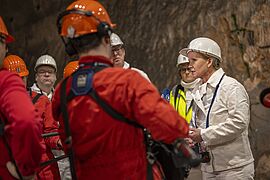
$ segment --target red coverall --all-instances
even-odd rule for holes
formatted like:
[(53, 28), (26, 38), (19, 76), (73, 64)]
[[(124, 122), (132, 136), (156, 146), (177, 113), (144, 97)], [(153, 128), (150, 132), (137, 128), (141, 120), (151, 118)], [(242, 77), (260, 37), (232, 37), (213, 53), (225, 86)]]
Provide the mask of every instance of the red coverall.
[[(22, 175), (27, 176), (32, 175), (39, 166), (42, 150), (41, 143), (40, 145), (41, 137), (41, 120), (38, 116), (32, 103), (25, 89), (23, 82), (19, 76), (6, 70), (0, 69), (0, 116), (1, 120), (6, 120), (5, 130), (4, 134), (7, 138), (10, 147), (14, 158)], [(6, 167), (6, 163), (11, 160), (7, 149), (3, 141), (3, 137), (0, 137), (0, 179), (9, 180), (16, 179), (11, 176)]]
[[(147, 165), (146, 152), (142, 130), (120, 121), (113, 118), (109, 115), (89, 96), (77, 96), (68, 103), (68, 107), (69, 117), (76, 163), (76, 171), (78, 179), (86, 179), (90, 177), (93, 180), (145, 180), (147, 172), (146, 169)], [(135, 120), (150, 131), (154, 139), (164, 141), (162, 142), (171, 143), (178, 138), (182, 138), (187, 137), (189, 128), (185, 120), (178, 115), (171, 105), (161, 98), (159, 93), (153, 85), (138, 73), (130, 69), (114, 68), (107, 68), (95, 74), (93, 78), (93, 87), (102, 99), (117, 111), (131, 120)], [(65, 140), (63, 120), (60, 108), (60, 85), (56, 89), (52, 105), (53, 107), (53, 115), (55, 119), (60, 121), (60, 127), (61, 139), (65, 150), (64, 140)], [(79, 64), (96, 62), (105, 63), (112, 66), (109, 59), (99, 56), (89, 56), (80, 59)], [(67, 92), (70, 92), (71, 82), (71, 78), (69, 78), (67, 84)]]
[[(43, 121), (42, 120), (43, 129), (43, 133), (58, 132), (58, 126), (57, 122), (53, 119), (52, 114), (51, 107), (51, 103), (47, 96), (43, 95), (37, 100), (37, 101), (34, 105), (39, 114)], [(49, 180), (60, 180), (60, 176), (58, 166), (56, 161), (55, 163), (39, 168), (36, 179)], [(60, 149), (57, 145), (57, 141), (60, 140), (59, 136), (53, 136), (51, 137), (42, 139), (41, 143), (46, 147), (44, 151), (42, 154), (42, 158), (41, 162), (44, 162), (54, 158), (54, 156), (52, 152), (51, 151), (52, 147), (54, 149)], [(37, 94), (37, 93), (33, 91), (30, 93), (31, 95), (32, 100)]]

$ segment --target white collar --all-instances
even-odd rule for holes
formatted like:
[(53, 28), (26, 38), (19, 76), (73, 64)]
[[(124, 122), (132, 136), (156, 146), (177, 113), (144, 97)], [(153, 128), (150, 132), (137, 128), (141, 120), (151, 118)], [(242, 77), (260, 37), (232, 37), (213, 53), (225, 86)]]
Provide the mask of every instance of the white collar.
[(219, 82), (221, 78), (224, 73), (223, 69), (221, 68), (220, 68), (212, 74), (206, 83), (210, 85), (214, 88), (216, 87)]
[(124, 66), (123, 67), (124, 69), (128, 69), (130, 66), (130, 64), (125, 61), (124, 62)]
[(38, 87), (36, 83), (34, 83), (31, 88), (31, 90), (36, 92), (39, 93), (46, 95), (49, 99), (51, 99), (54, 91), (54, 88), (51, 88), (53, 89), (49, 92), (51, 93), (47, 93), (43, 91)]
[(181, 85), (186, 89), (192, 90), (193, 89), (197, 86), (199, 86), (201, 84), (201, 80), (202, 79), (198, 78), (193, 81), (189, 83), (187, 83), (182, 80), (181, 81)]
[(199, 90), (200, 88), (200, 93), (203, 97), (204, 94), (206, 94), (207, 87), (208, 83), (211, 87), (216, 88), (216, 87), (219, 82), (221, 78), (224, 73), (223, 69), (221, 68), (219, 69), (213, 73), (207, 81), (207, 82), (201, 85), (200, 84)]

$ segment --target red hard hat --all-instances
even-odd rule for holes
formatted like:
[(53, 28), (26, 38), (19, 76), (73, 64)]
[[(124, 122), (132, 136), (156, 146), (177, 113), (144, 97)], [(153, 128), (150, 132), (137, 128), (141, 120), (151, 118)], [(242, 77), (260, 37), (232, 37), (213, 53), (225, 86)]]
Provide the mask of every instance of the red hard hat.
[(4, 22), (1, 16), (0, 17), (0, 36), (3, 36), (5, 39), (6, 43), (9, 43), (14, 41), (14, 39), (8, 32)]

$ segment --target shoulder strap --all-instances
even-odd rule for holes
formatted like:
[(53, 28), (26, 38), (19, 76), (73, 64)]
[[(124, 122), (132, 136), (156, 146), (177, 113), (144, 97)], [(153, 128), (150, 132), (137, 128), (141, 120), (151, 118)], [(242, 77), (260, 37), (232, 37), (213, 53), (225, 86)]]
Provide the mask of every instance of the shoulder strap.
[(183, 92), (184, 90), (184, 89), (180, 84), (176, 86), (174, 94), (174, 107), (178, 107), (176, 106), (177, 104), (176, 103), (178, 95), (180, 88)]
[(0, 137), (4, 135), (4, 129), (5, 125), (3, 121), (0, 119)]
[(136, 122), (125, 117), (114, 109), (103, 100), (100, 97), (94, 89), (92, 89), (88, 95), (90, 95), (96, 102), (96, 103), (100, 105), (104, 111), (112, 117), (117, 120), (119, 120), (126, 123), (131, 125), (137, 128), (139, 128), (143, 129), (145, 128)]
[(26, 88), (26, 89), (29, 93), (30, 97), (32, 97), (32, 89), (29, 87)]
[(37, 94), (32, 100), (32, 102), (34, 105), (43, 94), (39, 93), (37, 93)]

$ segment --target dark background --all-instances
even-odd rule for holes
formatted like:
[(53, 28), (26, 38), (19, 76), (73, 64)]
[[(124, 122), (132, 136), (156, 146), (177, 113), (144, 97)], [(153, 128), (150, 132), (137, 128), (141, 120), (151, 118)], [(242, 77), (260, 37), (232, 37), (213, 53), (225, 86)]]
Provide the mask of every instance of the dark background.
[[(219, 43), (222, 49), (223, 63), (223, 68), (227, 74), (235, 78), (244, 84), (250, 96), (251, 106), (250, 139), (256, 162), (256, 179), (270, 179), (270, 147), (268, 139), (270, 132), (269, 119), (270, 111), (259, 104), (259, 94), (261, 90), (269, 86), (270, 62), (270, 2), (266, 0), (237, 0), (233, 1), (215, 0), (121, 0), (112, 0), (108, 1), (104, 0), (100, 1), (107, 9), (113, 22), (117, 24), (116, 32), (120, 35), (125, 44), (127, 61), (134, 67), (144, 70), (149, 76), (152, 82), (161, 90), (166, 87), (171, 87), (178, 82), (175, 65), (179, 50), (187, 46), (192, 39), (202, 36), (210, 37)], [(29, 85), (34, 81), (33, 69), (35, 62), (40, 55), (47, 53), (52, 55), (56, 60), (58, 67), (58, 80), (62, 79), (63, 68), (70, 59), (65, 53), (63, 44), (57, 33), (56, 23), (57, 15), (65, 9), (72, 1), (68, 0), (0, 0), (0, 13), (7, 25), (9, 31), (16, 39), (15, 43), (10, 44), (10, 53), (17, 54), (24, 59), (30, 71)]]

